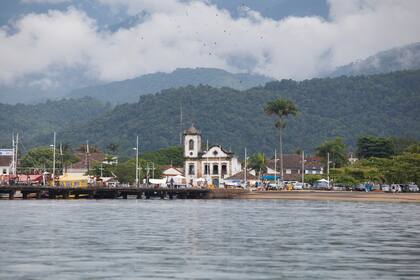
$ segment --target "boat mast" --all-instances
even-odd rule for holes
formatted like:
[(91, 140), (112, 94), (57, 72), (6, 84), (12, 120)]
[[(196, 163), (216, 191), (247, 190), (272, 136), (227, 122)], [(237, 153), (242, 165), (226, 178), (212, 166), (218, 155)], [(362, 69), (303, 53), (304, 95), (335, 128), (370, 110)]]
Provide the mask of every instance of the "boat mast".
[(56, 159), (56, 132), (54, 132), (53, 145), (53, 162), (52, 179), (52, 183), (54, 187), (55, 184), (55, 175)]
[(11, 172), (14, 176), (15, 174), (15, 143), (14, 132), (12, 135), (12, 159)]

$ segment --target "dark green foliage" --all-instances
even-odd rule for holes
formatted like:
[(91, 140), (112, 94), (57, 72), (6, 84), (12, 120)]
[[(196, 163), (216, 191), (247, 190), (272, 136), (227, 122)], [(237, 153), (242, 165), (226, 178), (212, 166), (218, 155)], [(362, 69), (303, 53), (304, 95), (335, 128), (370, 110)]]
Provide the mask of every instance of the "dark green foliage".
[(391, 138), (378, 137), (370, 136), (365, 136), (367, 137), (362, 137), (358, 139), (357, 148), (357, 153), (360, 158), (370, 158), (368, 157), (386, 158), (392, 156), (394, 153), (394, 144)]
[[(241, 92), (228, 88), (217, 89), (207, 86), (189, 87), (167, 90), (157, 94), (142, 96), (138, 103), (120, 105), (104, 115), (98, 114), (97, 118), (85, 117), (87, 113), (79, 106), (67, 104), (66, 108), (74, 106), (66, 115), (70, 120), (63, 119), (61, 114), (50, 114), (52, 102), (37, 105), (8, 108), (6, 113), (0, 110), (2, 144), (10, 147), (11, 131), (17, 129), (24, 132), (23, 139), (26, 146), (43, 145), (51, 144), (53, 127), (60, 126), (64, 131), (58, 131), (58, 139), (68, 142), (75, 148), (87, 140), (103, 149), (110, 143), (120, 144), (120, 153), (131, 156), (136, 143), (136, 135), (140, 135), (140, 151), (149, 151), (179, 144), (179, 109), (182, 102), (184, 115), (184, 129), (193, 122), (199, 127), (203, 134), (203, 143), (208, 139), (210, 143), (221, 144), (241, 155), (246, 146), (250, 154), (260, 151), (271, 155), (278, 142), (278, 134), (271, 117), (267, 116), (263, 109), (267, 103), (280, 97), (292, 100), (300, 110), (299, 116), (288, 121), (287, 132), (284, 136), (284, 152), (292, 152), (298, 148), (311, 152), (325, 140), (340, 136), (346, 139), (346, 144), (355, 147), (357, 139), (363, 135), (394, 136), (420, 139), (420, 71), (406, 71), (366, 77), (343, 77), (331, 79), (316, 79), (299, 82), (288, 80), (268, 83), (265, 87), (260, 87)], [(85, 101), (85, 106), (90, 106), (91, 102)], [(31, 137), (44, 132), (43, 136)]]
[[(48, 146), (44, 146), (42, 147), (37, 147), (29, 150), (20, 160), (19, 165), (23, 170), (31, 170), (27, 168), (32, 168), (42, 170), (46, 169), (50, 171), (53, 166), (53, 148)], [(64, 147), (63, 151), (63, 155), (61, 157), (60, 151), (57, 147), (56, 152), (56, 166), (57, 170), (62, 168), (62, 165), (66, 166), (79, 160), (73, 153), (70, 149)]]
[[(0, 104), (0, 147), (11, 147), (12, 132), (19, 132), (22, 142), (26, 147), (38, 145), (47, 145), (52, 144), (53, 138), (53, 131), (59, 131), (67, 129), (71, 126), (80, 126), (91, 120), (100, 116), (111, 109), (109, 105), (105, 105), (97, 100), (90, 98), (83, 98), (79, 99), (64, 99), (57, 101), (49, 101), (42, 103), (31, 105), (25, 105), (21, 104), (13, 105)], [(66, 142), (66, 139), (60, 138), (59, 133), (56, 140)]]
[(249, 162), (247, 163), (248, 167), (258, 172), (259, 177), (266, 172), (267, 168), (267, 162), (264, 154), (262, 153), (255, 153), (257, 154), (253, 154), (249, 159)]
[(183, 151), (183, 147), (179, 146), (174, 146), (172, 147), (164, 148), (157, 151), (147, 152), (143, 154), (141, 154), (140, 158), (147, 161), (151, 161), (158, 165), (164, 165), (183, 166), (184, 162)]
[(256, 86), (263, 85), (272, 79), (261, 75), (243, 74), (233, 74), (220, 69), (206, 68), (197, 68), (195, 69), (178, 69), (171, 73), (156, 73), (144, 75), (133, 79), (111, 83), (103, 85), (84, 88), (76, 90), (70, 93), (70, 97), (79, 97), (88, 96), (96, 98), (100, 100), (117, 104), (137, 102), (142, 95), (155, 93), (166, 89), (192, 85), (196, 86), (201, 85), (207, 85), (218, 88), (227, 87), (242, 90), (248, 89)]
[(331, 164), (333, 168), (338, 168), (343, 166), (347, 164), (347, 147), (343, 140), (344, 139), (340, 137), (336, 137), (335, 139), (326, 141), (316, 148), (316, 154), (324, 159), (324, 162), (327, 163), (328, 152), (329, 153), (330, 161)]

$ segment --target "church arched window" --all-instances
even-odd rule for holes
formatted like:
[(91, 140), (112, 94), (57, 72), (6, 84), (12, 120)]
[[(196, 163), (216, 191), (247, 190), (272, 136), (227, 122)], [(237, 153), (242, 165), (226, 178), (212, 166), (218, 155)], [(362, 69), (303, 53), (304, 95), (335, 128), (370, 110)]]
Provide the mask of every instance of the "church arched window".
[(190, 139), (192, 140), (189, 140), (189, 150), (194, 150), (194, 140)]

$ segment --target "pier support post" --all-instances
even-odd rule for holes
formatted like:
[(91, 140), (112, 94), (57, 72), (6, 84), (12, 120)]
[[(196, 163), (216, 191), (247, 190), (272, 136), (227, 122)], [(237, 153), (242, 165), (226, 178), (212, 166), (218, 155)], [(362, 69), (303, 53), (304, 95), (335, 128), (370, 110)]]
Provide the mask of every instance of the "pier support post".
[(169, 199), (171, 199), (172, 201), (173, 197), (173, 195), (170, 191), (169, 195)]
[(69, 195), (70, 195), (69, 191), (64, 191), (62, 196), (63, 196), (64, 199), (69, 199)]
[(27, 199), (28, 193), (26, 192), (22, 192), (22, 199)]
[(37, 191), (36, 193), (36, 197), (37, 199), (41, 199), (42, 197), (42, 191)]
[(136, 198), (138, 199), (142, 199), (142, 192), (138, 193)]
[(9, 199), (12, 200), (13, 200), (15, 195), (15, 191), (13, 190), (14, 191), (10, 191), (9, 194)]
[(123, 193), (123, 195), (122, 193), (123, 199), (127, 199), (128, 198), (128, 194), (127, 193)]

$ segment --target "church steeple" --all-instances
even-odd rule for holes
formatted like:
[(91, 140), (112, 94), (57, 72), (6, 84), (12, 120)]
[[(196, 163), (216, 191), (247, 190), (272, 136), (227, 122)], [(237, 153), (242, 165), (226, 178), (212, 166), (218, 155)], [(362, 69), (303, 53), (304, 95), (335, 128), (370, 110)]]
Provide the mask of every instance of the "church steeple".
[(199, 154), (201, 151), (201, 134), (199, 130), (195, 127), (193, 122), (190, 128), (185, 131), (184, 134), (184, 157), (189, 158), (197, 158)]

